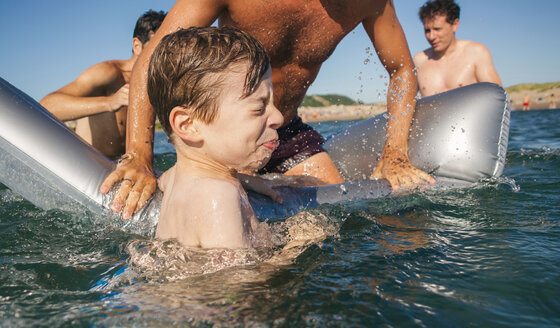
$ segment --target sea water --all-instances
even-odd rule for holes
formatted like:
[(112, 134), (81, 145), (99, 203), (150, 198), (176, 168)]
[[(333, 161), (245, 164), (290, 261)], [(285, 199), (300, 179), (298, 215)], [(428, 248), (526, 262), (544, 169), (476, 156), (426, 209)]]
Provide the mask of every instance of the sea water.
[[(186, 249), (172, 242), (153, 241), (121, 231), (88, 213), (40, 210), (0, 184), (0, 327), (57, 326), (304, 326), (337, 327), (343, 326), (432, 327), (474, 326), (487, 327), (559, 327), (560, 320), (560, 110), (512, 112), (506, 168), (502, 178), (480, 182), (472, 188), (441, 192), (419, 192), (405, 196), (324, 206), (283, 221), (267, 224), (274, 238), (274, 245), (256, 250), (242, 251)], [(162, 171), (173, 164), (176, 156), (163, 134), (157, 133), (155, 165)], [(348, 122), (315, 124), (325, 136), (344, 127)]]

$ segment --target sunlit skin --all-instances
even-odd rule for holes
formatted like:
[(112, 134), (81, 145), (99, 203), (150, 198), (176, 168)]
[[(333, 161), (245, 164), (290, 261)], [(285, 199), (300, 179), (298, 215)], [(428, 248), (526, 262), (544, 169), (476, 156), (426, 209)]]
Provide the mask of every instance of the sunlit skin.
[[(403, 30), (396, 16), (393, 2), (389, 0), (289, 0), (278, 1), (244, 0), (179, 0), (175, 4), (151, 42), (137, 61), (132, 74), (130, 93), (129, 123), (127, 130), (127, 152), (133, 158), (120, 165), (107, 178), (99, 190), (105, 194), (113, 184), (122, 179), (130, 179), (134, 184), (122, 184), (112, 203), (112, 209), (118, 212), (124, 205), (123, 217), (128, 217), (144, 204), (157, 185), (152, 172), (154, 114), (146, 94), (146, 74), (149, 60), (154, 48), (164, 35), (189, 26), (209, 26), (219, 18), (220, 25), (234, 26), (250, 34), (263, 44), (271, 60), (275, 104), (284, 117), (284, 124), (290, 123), (295, 116), (308, 88), (317, 76), (322, 64), (333, 52), (341, 40), (360, 24), (370, 38), (381, 62), (387, 70), (390, 77), (387, 101), (388, 112), (394, 119), (389, 120), (387, 128), (388, 137), (378, 166), (372, 174), (372, 179), (387, 179), (395, 189), (402, 187), (411, 188), (423, 182), (435, 182), (430, 176), (412, 166), (408, 158), (408, 135), (416, 103), (417, 83), (413, 70), (414, 66)], [(308, 158), (287, 173), (317, 175), (321, 184), (342, 183), (341, 175), (328, 154), (320, 153)]]
[(273, 92), (270, 68), (254, 93), (242, 99), (244, 82), (247, 71), (247, 63), (229, 65), (228, 72), (223, 74), (216, 118), (210, 124), (192, 118), (188, 108), (177, 107), (172, 110), (169, 117), (173, 133), (172, 140), (177, 152), (177, 163), (160, 181), (163, 186), (164, 192), (156, 234), (157, 238), (165, 239), (174, 238), (186, 246), (209, 248), (246, 248), (252, 246), (251, 236), (257, 228), (258, 222), (245, 192), (238, 179), (237, 171), (254, 172), (266, 164), (278, 144), (278, 136), (276, 130), (283, 123), (283, 117), (272, 102)]
[(447, 22), (445, 15), (438, 15), (432, 18), (425, 19), (424, 24), (425, 37), (431, 47), (415, 55), (414, 62), (417, 68), (417, 73), (420, 92), (422, 97), (425, 97), (478, 82), (491, 82), (501, 85), (501, 81), (494, 66), (490, 52), (483, 44), (467, 40), (456, 40), (455, 35), (459, 25), (459, 18), (452, 23)]
[(124, 153), (128, 102), (129, 98), (129, 82), (132, 69), (145, 44), (142, 44), (138, 38), (133, 38), (132, 44), (133, 56), (126, 60), (111, 60), (102, 62), (90, 67), (80, 74), (76, 80), (44, 97), (40, 103), (62, 121), (76, 120), (76, 133), (100, 152), (109, 157), (115, 157)]

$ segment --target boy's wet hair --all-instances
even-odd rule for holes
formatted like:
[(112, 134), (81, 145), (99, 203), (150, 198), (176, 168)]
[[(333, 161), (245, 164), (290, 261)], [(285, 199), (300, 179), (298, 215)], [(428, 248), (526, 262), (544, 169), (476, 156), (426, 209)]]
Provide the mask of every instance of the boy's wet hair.
[(137, 21), (134, 29), (133, 38), (138, 38), (142, 44), (146, 43), (150, 38), (150, 33), (155, 33), (162, 23), (166, 15), (166, 13), (162, 11), (157, 12), (152, 10), (149, 10), (142, 15)]
[(419, 10), (419, 16), (422, 22), (425, 22), (426, 19), (433, 19), (435, 16), (442, 15), (446, 16), (446, 21), (452, 25), (456, 19), (459, 19), (460, 13), (460, 7), (452, 0), (435, 0), (426, 2)]
[(188, 108), (192, 111), (192, 118), (200, 120), (206, 123), (211, 123), (217, 114), (217, 99), (220, 94), (222, 81), (220, 73), (224, 73), (231, 64), (240, 63), (247, 65), (248, 70), (245, 80), (242, 98), (246, 97), (253, 93), (269, 68), (269, 59), (265, 50), (260, 42), (246, 33), (231, 27), (193, 27), (186, 29), (182, 29), (163, 38), (154, 51), (149, 64), (147, 89), (150, 101), (165, 132), (170, 136), (172, 132), (169, 120), (169, 115), (172, 109), (177, 106)]

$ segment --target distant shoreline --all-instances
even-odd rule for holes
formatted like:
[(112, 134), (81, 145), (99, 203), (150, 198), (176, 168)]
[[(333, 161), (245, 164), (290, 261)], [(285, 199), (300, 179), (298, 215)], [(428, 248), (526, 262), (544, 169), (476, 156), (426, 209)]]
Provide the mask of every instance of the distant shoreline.
[[(303, 121), (309, 123), (335, 121), (343, 121), (364, 119), (386, 112), (386, 105), (382, 103), (368, 104), (342, 105), (329, 104), (324, 98), (329, 96), (329, 95), (323, 96), (312, 95), (308, 97), (326, 104), (325, 106), (303, 106), (299, 107), (298, 112)], [(560, 82), (551, 82), (553, 83), (527, 84), (520, 84), (505, 88), (510, 98), (512, 110), (522, 110), (524, 96), (528, 95), (530, 99), (530, 106), (531, 110), (536, 110), (549, 109), (551, 96), (553, 93), (556, 104), (555, 108), (560, 108)], [(68, 121), (66, 124), (72, 128), (75, 126), (75, 121)], [(156, 130), (162, 130), (160, 122), (156, 122)], [(332, 98), (344, 98), (343, 96), (335, 95), (330, 95)]]
[(522, 110), (523, 106), (523, 100), (526, 95), (529, 96), (530, 109), (534, 110), (541, 109), (549, 109), (551, 95), (553, 95), (556, 104), (556, 108), (560, 107), (560, 82), (553, 82), (551, 83), (529, 84), (520, 84), (506, 88), (510, 98), (512, 110)]
[(334, 105), (319, 107), (300, 107), (298, 110), (299, 116), (302, 118), (303, 122), (311, 123), (333, 121), (343, 121), (364, 119), (386, 112), (386, 106), (383, 104), (358, 104), (356, 105)]

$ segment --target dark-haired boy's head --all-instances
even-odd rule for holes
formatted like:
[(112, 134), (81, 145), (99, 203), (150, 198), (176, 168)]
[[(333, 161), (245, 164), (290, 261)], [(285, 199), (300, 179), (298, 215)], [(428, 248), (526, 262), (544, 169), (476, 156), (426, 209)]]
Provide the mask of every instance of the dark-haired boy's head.
[(459, 18), (460, 14), (460, 7), (452, 0), (434, 0), (426, 2), (420, 9), (419, 14), (420, 19), (424, 23), (427, 19), (429, 20), (433, 19), (437, 16), (445, 16), (446, 20), (449, 24), (453, 24)]
[(170, 112), (177, 106), (190, 109), (192, 117), (207, 124), (211, 123), (217, 115), (217, 99), (220, 95), (223, 76), (227, 69), (233, 64), (242, 64), (247, 66), (247, 70), (242, 98), (252, 94), (269, 68), (269, 60), (265, 50), (261, 43), (247, 34), (237, 29), (228, 27), (192, 27), (187, 29), (182, 29), (163, 38), (154, 51), (150, 63), (148, 73), (148, 93), (150, 101), (166, 133), (171, 136), (172, 130), (169, 120)]
[(137, 21), (134, 29), (133, 38), (138, 38), (142, 44), (145, 44), (157, 30), (160, 26), (165, 18), (166, 13), (162, 11), (157, 11), (149, 10), (142, 15)]

